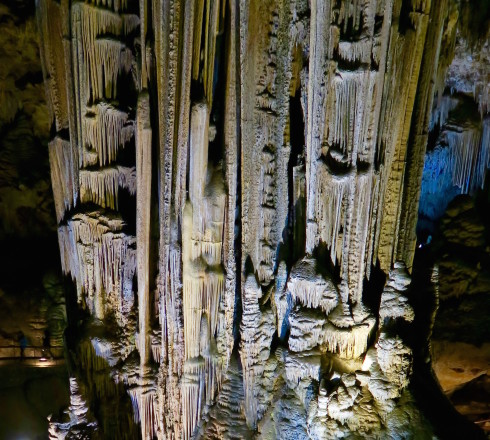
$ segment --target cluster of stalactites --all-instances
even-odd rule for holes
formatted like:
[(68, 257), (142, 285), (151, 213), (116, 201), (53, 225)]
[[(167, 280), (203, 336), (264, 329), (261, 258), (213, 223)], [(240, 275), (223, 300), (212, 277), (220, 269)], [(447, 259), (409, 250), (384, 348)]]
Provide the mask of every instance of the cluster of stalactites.
[(452, 176), (453, 184), (459, 187), (463, 193), (469, 193), (476, 187), (480, 186), (484, 179), (484, 173), (481, 172), (486, 170), (486, 163), (479, 167), (479, 159), (483, 155), (479, 153), (482, 152), (484, 157), (488, 159), (488, 154), (486, 151), (490, 146), (481, 146), (481, 131), (478, 129), (469, 129), (461, 132), (453, 131), (447, 131), (446, 138), (449, 150), (450, 163), (447, 164), (448, 168), (452, 170)]
[(301, 352), (320, 348), (324, 351), (337, 354), (342, 358), (354, 359), (366, 352), (375, 324), (375, 319), (363, 311), (361, 306), (357, 306), (359, 310), (352, 315), (344, 313), (345, 305), (340, 302), (342, 296), (334, 282), (326, 275), (318, 274), (314, 258), (304, 258), (293, 267), (287, 284), (286, 289), (292, 300), (288, 317), (290, 326), (289, 349), (295, 352)]
[(431, 117), (429, 125), (429, 129), (432, 130), (438, 125), (441, 129), (448, 119), (449, 113), (457, 107), (459, 103), (459, 100), (449, 95), (443, 95), (437, 98), (435, 109), (431, 112)]
[(84, 170), (79, 170), (80, 188), (80, 198), (82, 203), (92, 202), (104, 208), (117, 209), (118, 203), (119, 187), (127, 189), (130, 194), (134, 196), (136, 192), (136, 171), (134, 167), (128, 168), (129, 167), (116, 166), (118, 167), (102, 168), (94, 171)]
[(338, 261), (342, 276), (348, 276), (348, 291), (343, 289), (342, 299), (345, 304), (349, 296), (354, 304), (360, 301), (362, 293), (362, 281), (371, 262), (372, 248), (370, 244), (372, 237), (372, 232), (369, 219), (372, 211), (372, 205), (371, 198), (376, 181), (374, 176), (370, 173), (337, 176), (332, 174), (323, 163), (319, 165), (317, 178), (318, 188), (316, 195), (316, 209), (317, 227), (315, 235), (309, 234), (307, 238), (307, 247), (312, 249), (322, 240), (330, 250), (330, 258), (335, 265)]
[(363, 0), (348, 0), (341, 2), (340, 7), (338, 10), (338, 17), (337, 21), (339, 25), (343, 26), (344, 32), (347, 32), (348, 25), (350, 20), (352, 20), (352, 25), (354, 30), (358, 30), (361, 25), (361, 13), (365, 6)]
[(426, 207), (423, 204), (427, 197), (440, 194), (452, 188), (457, 188), (457, 192), (463, 194), (472, 194), (475, 190), (484, 186), (486, 174), (490, 166), (490, 118), (485, 118), (482, 129), (478, 126), (465, 127), (460, 131), (456, 131), (449, 127), (443, 133), (442, 141), (433, 150), (428, 152), (425, 160), (424, 167), (421, 203), (422, 213)]
[[(320, 381), (325, 356), (356, 359), (367, 351), (376, 322), (362, 307), (362, 286), (372, 261), (376, 206), (385, 190), (373, 162), (382, 99), (384, 72), (381, 36), (393, 39), (393, 69), (406, 50), (393, 35), (375, 29), (375, 15), (392, 14), (390, 1), (348, 0), (340, 2), (304, 2), (304, 9), (316, 7), (318, 15), (299, 19), (295, 3), (236, 2), (237, 7), (263, 14), (265, 21), (255, 28), (253, 13), (240, 23), (240, 55), (227, 48), (244, 84), (233, 84), (234, 94), (242, 87), (238, 102), (243, 119), (235, 127), (224, 126), (231, 133), (243, 122), (241, 149), (228, 145), (229, 132), (224, 135), (225, 150), (234, 148), (242, 156), (224, 170), (210, 166), (210, 108), (215, 108), (212, 97), (216, 76), (213, 70), (219, 63), (214, 40), (229, 4), (231, 14), (234, 2), (169, 3), (170, 10), (141, 2), (141, 42), (143, 70), (156, 68), (144, 80), (158, 77), (157, 115), (150, 115), (149, 100), (138, 104), (136, 125), (130, 118), (133, 110), (118, 100), (118, 90), (130, 75), (137, 82), (139, 58), (125, 45), (139, 25), (139, 17), (126, 13), (128, 0), (92, 0), (72, 4), (72, 50), (77, 92), (76, 115), (80, 160), (65, 145), (52, 144), (53, 181), (58, 182), (55, 196), (59, 220), (79, 201), (117, 210), (119, 187), (137, 195), (137, 255), (135, 238), (124, 234), (122, 220), (105, 218), (101, 212), (75, 215), (58, 228), (63, 268), (76, 280), (80, 301), (86, 301), (92, 314), (103, 319), (108, 302), (121, 312), (132, 299), (133, 276), (138, 263), (138, 307), (149, 311), (150, 237), (150, 214), (153, 207), (151, 181), (159, 177), (160, 260), (157, 299), (161, 329), (151, 331), (150, 313), (139, 314), (139, 331), (134, 342), (141, 355), (140, 383), (129, 383), (136, 421), (141, 422), (143, 438), (159, 436), (194, 438), (204, 410), (207, 420), (226, 372), (220, 370), (228, 361), (217, 343), (223, 332), (233, 332), (223, 324), (223, 297), (237, 286), (223, 268), (224, 252), (235, 258), (233, 244), (223, 242), (229, 217), (233, 228), (235, 209), (242, 214), (244, 261), (250, 254), (257, 273), (248, 274), (241, 287), (240, 357), (244, 369), (239, 398), (227, 400), (227, 388), (219, 404), (243, 415), (254, 430), (265, 411), (267, 374), (280, 375), (270, 367), (275, 361), (285, 365), (285, 377), (305, 409), (307, 405), (306, 381)], [(306, 180), (315, 187), (308, 194), (308, 223), (315, 226), (307, 236), (307, 258), (295, 264), (289, 275), (285, 264), (276, 265), (287, 215), (289, 133), (289, 65), (298, 62), (291, 70), (301, 70), (302, 101), (308, 124), (320, 114), (320, 130), (308, 126), (316, 145), (307, 155)], [(320, 243), (327, 245), (333, 265), (339, 265), (340, 285), (318, 270), (312, 256)], [(378, 343), (380, 369), (388, 376), (398, 361), (394, 355), (401, 344), (384, 337)], [(472, 137), (467, 151), (452, 159), (464, 165), (454, 178), (460, 183), (475, 172)], [(405, 311), (394, 287), (384, 292), (384, 313), (390, 320)], [(136, 136), (137, 169), (117, 164), (117, 155)], [(277, 322), (277, 331), (290, 324), (289, 351), (280, 348), (271, 357), (271, 346)], [(342, 377), (351, 407), (359, 393), (352, 377)], [(295, 49), (283, 47), (292, 14), (298, 38), (290, 43)], [(323, 411), (343, 423), (348, 419), (346, 411), (333, 403), (328, 411)], [(150, 355), (160, 364), (157, 389), (147, 364)], [(196, 85), (203, 83), (205, 101), (189, 105)], [(160, 163), (151, 165), (152, 142), (160, 136)], [(401, 119), (396, 104), (386, 104), (387, 120)], [(232, 179), (223, 184), (223, 175), (238, 174), (243, 181), (232, 190)], [(292, 51), (310, 59), (310, 71), (298, 60), (292, 61)], [(154, 31), (154, 46), (144, 40), (150, 33), (151, 22), (164, 25)], [(426, 9), (424, 0), (411, 0), (411, 11)], [(296, 179), (294, 194), (303, 194), (301, 178)], [(486, 148), (478, 161), (488, 164), (490, 154)], [(450, 102), (439, 117), (439, 124), (450, 112)], [(109, 357), (109, 350), (98, 343), (98, 353)], [(419, 34), (417, 25), (414, 11), (409, 18)], [(361, 36), (342, 40), (351, 31)], [(249, 36), (249, 29), (268, 30)], [(240, 198), (231, 193), (239, 188), (243, 191)], [(448, 143), (463, 143), (454, 136)], [(246, 210), (235, 208), (238, 199)], [(385, 75), (394, 84), (399, 80)], [(150, 127), (157, 119), (160, 127)], [(248, 115), (247, 103), (254, 108)]]
[(369, 143), (368, 132), (373, 117), (371, 108), (377, 76), (376, 72), (368, 71), (338, 71), (332, 82), (332, 96), (336, 100), (329, 119), (328, 144), (337, 146), (342, 150), (344, 157), (340, 159), (346, 161), (346, 165), (355, 164), (359, 158), (355, 157), (368, 147), (364, 144)]
[(49, 424), (49, 440), (63, 440), (71, 434), (73, 434), (82, 427), (85, 433), (94, 432), (97, 430), (97, 423), (93, 420), (89, 420), (89, 409), (87, 403), (83, 397), (76, 379), (75, 377), (69, 377), (70, 399), (70, 406), (64, 413), (69, 416), (69, 422), (57, 422), (52, 419), (52, 415), (48, 416)]
[(58, 228), (58, 236), (60, 247), (62, 268), (64, 273), (71, 274), (72, 278), (76, 281), (79, 301), (85, 302), (92, 313), (99, 318), (103, 318), (108, 306), (122, 313), (126, 308), (124, 303), (133, 300), (132, 289), (132, 279), (136, 269), (135, 238), (120, 231), (123, 225), (121, 221), (101, 217), (96, 213), (91, 214), (77, 214)]
[(81, 124), (82, 138), (86, 148), (82, 148), (81, 166), (84, 167), (97, 164), (103, 166), (110, 164), (116, 160), (119, 149), (123, 147), (132, 139), (134, 131), (134, 124), (128, 118), (127, 112), (122, 111), (105, 102), (100, 102), (92, 107), (87, 107), (87, 112), (82, 118)]
[(141, 424), (142, 438), (145, 439), (153, 439), (157, 434), (160, 428), (158, 413), (158, 407), (157, 394), (153, 388), (142, 386), (137, 386), (129, 388), (128, 392), (130, 396), (132, 404), (134, 421)]
[(106, 98), (112, 99), (117, 97), (117, 82), (119, 74), (130, 70), (133, 60), (132, 52), (121, 40), (104, 37), (104, 35), (124, 36), (134, 30), (139, 23), (138, 17), (130, 14), (120, 14), (106, 9), (102, 9), (90, 4), (81, 2), (73, 4), (72, 11), (72, 22), (74, 38), (74, 49), (82, 55), (78, 61), (81, 65), (80, 71), (84, 77), (80, 79), (85, 82), (85, 86), (81, 89), (85, 91), (84, 101), (82, 105), (94, 100)]
[[(385, 69), (379, 64), (383, 54), (378, 33), (375, 27), (375, 16), (385, 14), (383, 5), (360, 1), (346, 1), (333, 6), (330, 22), (318, 22), (319, 31), (328, 36), (326, 46), (315, 49), (316, 57), (324, 56), (330, 60), (329, 69), (321, 74), (325, 81), (323, 93), (308, 98), (322, 105), (321, 115), (317, 116), (316, 109), (312, 120), (317, 121), (319, 126), (310, 128), (311, 133), (318, 131), (319, 136), (308, 139), (308, 147), (314, 150), (307, 156), (308, 218), (306, 237), (306, 251), (311, 254), (321, 242), (329, 249), (332, 263), (339, 266), (342, 280), (340, 290), (342, 303), (355, 305), (361, 302), (363, 282), (365, 276), (369, 277), (373, 256), (376, 231), (372, 221), (373, 207), (372, 199), (379, 180), (374, 168), (374, 161), (377, 132), (376, 123), (379, 119), (382, 77), (377, 69)], [(345, 36), (347, 32), (354, 32), (358, 38), (351, 39)], [(321, 59), (314, 61), (323, 65)], [(353, 66), (346, 68), (346, 64)]]
[(128, 4), (128, 0), (90, 0), (92, 4), (96, 5), (97, 6), (101, 6), (114, 10), (117, 14), (117, 12), (127, 10)]

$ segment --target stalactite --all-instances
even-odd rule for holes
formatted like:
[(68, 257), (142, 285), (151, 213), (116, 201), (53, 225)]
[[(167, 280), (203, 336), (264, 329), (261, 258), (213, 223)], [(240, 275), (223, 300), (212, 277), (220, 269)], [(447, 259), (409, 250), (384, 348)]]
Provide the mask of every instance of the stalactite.
[(207, 317), (208, 315), (213, 336), (215, 333), (216, 329), (219, 300), (223, 290), (224, 284), (224, 279), (223, 274), (219, 273), (213, 274), (214, 273), (203, 274), (197, 278), (189, 277), (184, 274), (184, 283), (183, 287), (184, 299), (184, 313), (186, 317), (184, 324), (184, 329), (186, 352), (186, 358), (191, 358), (199, 356), (199, 339), (201, 319), (202, 312), (205, 312)]
[(118, 201), (119, 187), (127, 189), (131, 195), (135, 195), (136, 191), (136, 170), (133, 166), (132, 168), (117, 166), (118, 167), (102, 168), (96, 171), (80, 170), (79, 174), (80, 186), (80, 198), (82, 203), (93, 202), (104, 208), (118, 209)]
[(90, 0), (92, 4), (96, 5), (97, 6), (103, 6), (114, 10), (116, 13), (120, 11), (126, 10), (128, 6), (128, 0)]
[(204, 384), (201, 375), (203, 369), (202, 360), (192, 359), (194, 360), (187, 360), (184, 365), (183, 388), (182, 395), (183, 439), (186, 440), (191, 439), (199, 420), (204, 390), (203, 389)]
[(481, 134), (480, 130), (471, 129), (460, 132), (452, 131), (447, 131), (446, 137), (450, 154), (454, 161), (452, 165), (452, 173), (453, 183), (461, 189), (463, 193), (468, 193), (476, 187), (480, 186), (484, 176), (475, 174), (480, 148)]
[[(105, 369), (112, 377), (93, 392), (101, 400), (115, 380), (128, 390), (143, 439), (252, 438), (398, 437), (415, 419), (401, 396), (410, 395), (411, 351), (396, 334), (400, 319), (409, 327), (415, 317), (406, 295), (413, 249), (421, 164), (430, 129), (444, 133), (427, 159), (423, 195), (441, 188), (472, 191), (481, 185), (490, 162), (490, 123), (458, 130), (452, 126), (456, 98), (441, 95), (433, 107), (432, 103), (448, 60), (439, 60), (441, 51), (449, 58), (457, 20), (447, 12), (447, 2), (384, 0), (229, 0), (164, 1), (90, 0), (80, 2), (38, 0), (43, 39), (42, 52), (49, 103), (54, 119), (50, 157), (63, 271), (75, 280), (79, 305), (102, 323), (106, 336), (89, 334), (80, 350), (81, 367), (93, 374)], [(390, 277), (369, 306), (363, 290), (374, 267)], [(486, 112), (486, 91), (479, 84), (465, 94), (478, 96), (481, 111)], [(126, 198), (120, 187), (136, 198), (135, 216), (118, 203)], [(398, 417), (410, 421), (397, 428)], [(63, 57), (53, 57), (63, 47)]]
[(38, 28), (40, 35), (40, 51), (43, 67), (43, 75), (45, 79), (45, 83), (46, 97), (49, 104), (48, 108), (55, 123), (56, 129), (58, 132), (70, 126), (70, 116), (72, 109), (69, 108), (71, 96), (68, 92), (67, 83), (70, 79), (66, 75), (65, 69), (69, 70), (70, 60), (65, 56), (62, 37), (65, 31), (65, 19), (61, 5), (57, 2), (52, 0), (40, 0), (37, 5), (37, 10)]
[(310, 378), (317, 380), (320, 378), (321, 364), (321, 353), (317, 351), (312, 351), (310, 352), (305, 352), (300, 354), (296, 353), (288, 353), (286, 356), (285, 368), (286, 372), (286, 377), (292, 384), (297, 385), (301, 379)]
[(369, 71), (354, 72), (346, 71), (338, 71), (332, 83), (333, 93), (335, 97), (335, 105), (333, 113), (334, 117), (329, 118), (329, 129), (328, 140), (331, 145), (338, 145), (348, 159), (348, 162), (355, 164), (357, 153), (361, 151), (362, 143), (367, 139), (368, 118), (372, 117), (369, 107), (369, 101), (373, 96), (375, 83), (377, 78), (376, 73)]
[(490, 166), (490, 118), (486, 118), (483, 122), (483, 127), (482, 131), (481, 144), (479, 155), (477, 162), (477, 166), (475, 172), (476, 178), (475, 187), (479, 185), (484, 189), (486, 175)]
[(99, 317), (103, 317), (106, 309), (113, 300), (117, 302), (112, 307), (116, 310), (121, 309), (125, 288), (124, 282), (130, 281), (136, 269), (136, 257), (134, 249), (135, 239), (119, 231), (122, 226), (120, 221), (97, 217), (97, 212), (90, 215), (82, 214), (76, 214), (68, 222), (66, 226), (60, 226), (58, 232), (62, 262), (62, 268), (65, 274), (69, 273), (76, 282), (79, 302), (86, 302), (91, 312)]
[(338, 11), (338, 21), (339, 25), (343, 24), (344, 28), (344, 32), (347, 32), (347, 28), (350, 18), (352, 18), (353, 26), (353, 30), (358, 30), (361, 24), (361, 14), (363, 6), (363, 2), (360, 0), (348, 0), (341, 3), (340, 8)]
[(356, 186), (356, 192), (354, 196), (350, 229), (349, 245), (344, 247), (343, 252), (344, 252), (343, 259), (347, 261), (341, 269), (341, 276), (347, 275), (349, 294), (349, 300), (353, 305), (362, 304), (362, 300), (363, 282), (366, 276), (369, 278), (369, 273), (367, 269), (370, 265), (372, 257), (369, 253), (370, 250), (368, 244), (372, 237), (370, 236), (369, 219), (373, 210), (370, 201), (372, 197), (373, 177), (370, 171), (363, 170), (357, 174), (355, 182)]
[(437, 124), (441, 129), (446, 122), (448, 118), (449, 113), (456, 108), (459, 103), (459, 100), (448, 95), (443, 95), (437, 103), (435, 108), (431, 116), (429, 128), (430, 130), (434, 129)]
[(345, 41), (341, 41), (338, 46), (339, 56), (341, 59), (346, 60), (350, 62), (369, 63), (371, 55), (373, 49), (373, 45), (372, 41), (368, 39), (353, 42)]
[(432, 219), (439, 218), (444, 212), (450, 200), (457, 194), (473, 194), (478, 188), (482, 188), (485, 182), (485, 177), (489, 166), (490, 148), (488, 122), (484, 120), (482, 133), (479, 126), (466, 127), (457, 132), (449, 127), (443, 131), (441, 139), (444, 143), (439, 143), (433, 150), (428, 152), (425, 160), (422, 180), (420, 202), (420, 212)]
[[(96, 151), (99, 165), (104, 166), (115, 161), (118, 153), (119, 149), (124, 147), (132, 138), (134, 131), (134, 126), (128, 119), (128, 114), (104, 102), (99, 102), (96, 106), (87, 108), (87, 113), (82, 119), (82, 138), (85, 144), (88, 148), (92, 148)], [(84, 154), (82, 149), (82, 166), (93, 165)]]
[(159, 426), (157, 414), (157, 409), (158, 407), (156, 399), (156, 392), (152, 389), (147, 389), (140, 386), (129, 389), (129, 393), (133, 407), (134, 422), (141, 423), (142, 439), (153, 439), (159, 430)]
[[(420, 213), (430, 218), (437, 218), (441, 216), (450, 200), (458, 190), (453, 183), (452, 172), (454, 161), (449, 149), (444, 146), (438, 145), (435, 149), (428, 153), (425, 161), (422, 179), (419, 209)], [(443, 197), (445, 201), (433, 200), (434, 197)]]
[(345, 221), (345, 205), (352, 183), (348, 176), (334, 176), (327, 170), (325, 166), (321, 165), (318, 169), (318, 191), (316, 195), (316, 208), (318, 223), (318, 235), (314, 236), (310, 235), (307, 238), (307, 248), (313, 248), (318, 244), (320, 237), (330, 250), (332, 262), (335, 264), (337, 260), (341, 258), (343, 240), (339, 232), (344, 227)]
[(77, 154), (73, 150), (71, 144), (67, 141), (65, 141), (58, 137), (49, 143), (49, 156), (54, 200), (58, 223), (62, 221), (65, 213), (76, 205), (78, 199), (79, 191), (77, 159)]
[(324, 329), (324, 341), (327, 351), (338, 354), (340, 357), (350, 359), (357, 358), (367, 351), (370, 335), (371, 337), (374, 327), (375, 321), (374, 319), (352, 327), (340, 328), (328, 323)]
[(316, 272), (315, 260), (306, 258), (301, 261), (292, 269), (289, 280), (287, 285), (287, 289), (290, 293), (293, 300), (301, 302), (305, 307), (312, 308), (321, 308), (327, 314), (337, 306), (338, 300), (338, 289), (330, 279), (326, 279)]
[(83, 57), (80, 61), (82, 67), (87, 95), (81, 98), (85, 100), (84, 104), (89, 103), (91, 91), (93, 100), (97, 100), (105, 97), (110, 98), (115, 98), (118, 76), (120, 72), (129, 70), (132, 62), (132, 53), (121, 41), (105, 38), (99, 38), (100, 35), (109, 34), (118, 36), (131, 30), (140, 23), (133, 15), (120, 15), (106, 9), (101, 9), (86, 3), (76, 3), (72, 9), (72, 21), (76, 27), (77, 37), (81, 39), (74, 44), (80, 44)]
[[(138, 245), (137, 250), (138, 303), (139, 319), (139, 346), (141, 365), (143, 371), (150, 355), (149, 351), (150, 289), (150, 230), (151, 198), (151, 147), (152, 133), (150, 119), (149, 97), (147, 93), (142, 93), (139, 98), (137, 112), (136, 153), (136, 183), (137, 201), (136, 236)], [(144, 375), (144, 371), (140, 373)]]

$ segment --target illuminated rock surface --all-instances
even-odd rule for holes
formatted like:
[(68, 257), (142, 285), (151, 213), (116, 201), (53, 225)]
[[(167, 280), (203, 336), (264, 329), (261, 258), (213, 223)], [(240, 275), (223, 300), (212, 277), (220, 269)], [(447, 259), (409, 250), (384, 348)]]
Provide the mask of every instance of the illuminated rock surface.
[[(75, 281), (78, 306), (87, 316), (76, 349), (83, 387), (71, 382), (70, 423), (51, 425), (51, 438), (60, 438), (80, 425), (107, 438), (179, 439), (204, 438), (325, 439), (342, 438), (445, 438), (447, 431), (479, 436), (457, 418), (444, 427), (424, 407), (418, 390), (431, 371), (427, 359), (429, 322), (421, 323), (412, 278), (419, 199), (422, 192), (421, 212), (434, 220), (443, 203), (426, 197), (455, 187), (470, 194), (483, 186), (490, 159), (488, 112), (488, 41), (470, 49), (478, 75), (471, 91), (463, 60), (466, 46), (457, 37), (458, 5), (450, 0), (238, 0), (70, 1), (38, 0), (37, 11), (46, 93), (52, 126), (49, 150), (62, 268)], [(457, 109), (471, 98), (475, 118), (463, 121)], [(423, 166), (429, 138), (436, 126), (440, 133)], [(97, 424), (91, 425), (84, 405), (93, 407)]]

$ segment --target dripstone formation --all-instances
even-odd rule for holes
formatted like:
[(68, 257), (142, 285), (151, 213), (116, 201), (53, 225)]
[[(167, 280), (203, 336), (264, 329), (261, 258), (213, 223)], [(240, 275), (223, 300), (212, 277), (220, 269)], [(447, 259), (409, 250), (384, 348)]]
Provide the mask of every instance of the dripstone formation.
[[(85, 378), (104, 371), (104, 379), (90, 379), (87, 386), (72, 380), (72, 423), (51, 423), (52, 439), (86, 431), (93, 438), (135, 438), (132, 429), (115, 432), (96, 405), (80, 410), (84, 388), (101, 401), (121, 385), (132, 401), (133, 417), (143, 439), (229, 439), (432, 438), (434, 426), (421, 414), (409, 388), (414, 354), (404, 335), (412, 331), (415, 313), (410, 303), (410, 277), (416, 244), (415, 230), (424, 159), (436, 93), (441, 90), (455, 47), (457, 12), (451, 0), (100, 0), (74, 1), (39, 0), (37, 8), (46, 91), (53, 124), (49, 151), (62, 266), (76, 284), (78, 304), (91, 317), (78, 352)], [(453, 144), (467, 141), (460, 135)]]

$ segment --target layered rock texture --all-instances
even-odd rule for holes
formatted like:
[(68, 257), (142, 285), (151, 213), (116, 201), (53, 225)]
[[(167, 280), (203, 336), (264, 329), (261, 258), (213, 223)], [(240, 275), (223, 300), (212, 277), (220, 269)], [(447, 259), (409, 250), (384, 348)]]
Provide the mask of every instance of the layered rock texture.
[[(414, 350), (407, 335), (413, 330), (415, 315), (411, 303), (411, 272), (416, 244), (415, 230), (424, 159), (434, 107), (443, 108), (435, 99), (453, 58), (459, 9), (450, 0), (171, 0), (108, 0), (72, 1), (38, 0), (37, 13), (46, 92), (52, 125), (49, 152), (62, 267), (75, 283), (79, 307), (91, 318), (78, 349), (86, 387), (98, 425), (88, 420), (76, 382), (72, 383), (71, 423), (51, 426), (51, 435), (69, 436), (71, 428), (84, 423), (94, 437), (151, 439), (232, 438), (322, 439), (339, 438), (432, 438), (439, 429), (423, 416), (409, 386), (413, 371)], [(474, 148), (487, 152), (488, 135), (453, 135), (449, 149)], [(474, 93), (479, 97), (481, 116), (488, 111), (484, 72)], [(110, 418), (124, 410), (129, 396), (134, 416), (111, 425)], [(454, 163), (456, 179), (466, 180), (467, 156)], [(474, 166), (486, 170), (489, 154)], [(119, 406), (107, 407), (112, 398)]]

